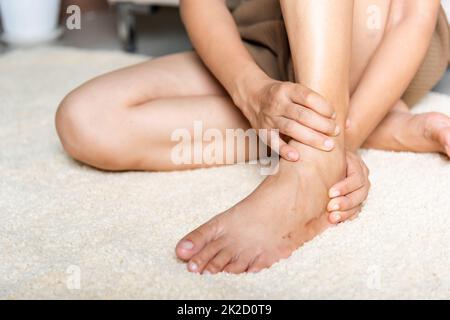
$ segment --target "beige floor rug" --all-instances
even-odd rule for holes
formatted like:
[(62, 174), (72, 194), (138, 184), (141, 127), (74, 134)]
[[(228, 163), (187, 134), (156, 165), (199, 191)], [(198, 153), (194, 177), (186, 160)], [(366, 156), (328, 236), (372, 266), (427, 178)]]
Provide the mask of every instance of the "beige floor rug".
[[(256, 275), (239, 275), (199, 276), (188, 273), (184, 265), (175, 258), (173, 248), (180, 237), (216, 213), (227, 208), (246, 195), (262, 181), (256, 167), (241, 166), (186, 172), (162, 173), (126, 173), (116, 174), (99, 172), (74, 162), (65, 155), (56, 136), (53, 122), (56, 105), (70, 89), (95, 75), (126, 65), (138, 62), (144, 58), (119, 53), (91, 52), (68, 49), (44, 48), (30, 51), (17, 51), (0, 57), (0, 298), (174, 298), (199, 299), (222, 298), (286, 299), (317, 298), (450, 298), (450, 161), (440, 155), (363, 151), (364, 158), (371, 170), (372, 190), (363, 212), (357, 220), (333, 228), (298, 250), (290, 259)], [(416, 111), (436, 110), (450, 114), (450, 97), (431, 93)]]

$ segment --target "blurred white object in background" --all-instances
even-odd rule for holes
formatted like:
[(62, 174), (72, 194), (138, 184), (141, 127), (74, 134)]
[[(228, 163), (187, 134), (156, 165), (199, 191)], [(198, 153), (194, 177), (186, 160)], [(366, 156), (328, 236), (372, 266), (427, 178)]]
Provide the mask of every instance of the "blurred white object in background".
[(0, 13), (2, 17), (3, 33), (0, 39), (10, 45), (16, 46), (37, 44), (50, 41), (55, 39), (62, 33), (62, 29), (58, 25), (60, 9), (60, 0), (0, 0)]
[(443, 4), (444, 9), (446, 12), (448, 18), (450, 18), (450, 0), (441, 0), (442, 6)]

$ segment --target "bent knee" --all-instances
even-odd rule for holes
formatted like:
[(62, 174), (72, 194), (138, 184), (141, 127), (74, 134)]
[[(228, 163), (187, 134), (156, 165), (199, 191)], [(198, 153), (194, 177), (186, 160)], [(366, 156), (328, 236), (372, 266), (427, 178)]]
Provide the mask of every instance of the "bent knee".
[(78, 160), (80, 152), (80, 138), (83, 134), (84, 129), (83, 128), (84, 124), (81, 118), (83, 111), (84, 100), (76, 98), (75, 94), (71, 93), (65, 97), (60, 104), (57, 110), (55, 120), (56, 130), (63, 146), (67, 153)]
[(436, 0), (431, 1), (426, 1), (408, 2), (394, 1), (391, 7), (390, 14), (389, 25), (388, 29), (392, 29), (402, 24), (407, 23), (411, 26), (418, 28), (418, 30), (427, 30), (431, 31), (435, 29), (439, 13), (441, 9), (440, 2)]
[(114, 129), (114, 119), (119, 117), (112, 114), (114, 110), (103, 110), (102, 106), (95, 105), (88, 96), (84, 95), (82, 92), (74, 91), (65, 97), (58, 107), (55, 120), (56, 128), (58, 135), (65, 150), (70, 156), (79, 161), (97, 168), (107, 170), (123, 170), (130, 169), (128, 161), (124, 158), (124, 154), (117, 142), (117, 129)]

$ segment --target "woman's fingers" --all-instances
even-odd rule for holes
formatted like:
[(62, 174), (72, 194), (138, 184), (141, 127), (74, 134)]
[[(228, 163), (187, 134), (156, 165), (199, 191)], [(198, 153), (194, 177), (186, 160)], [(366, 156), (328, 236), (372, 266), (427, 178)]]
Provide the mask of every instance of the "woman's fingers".
[(367, 183), (364, 177), (364, 173), (361, 168), (361, 172), (357, 173), (355, 172), (351, 173), (343, 180), (339, 182), (332, 187), (329, 192), (329, 197), (334, 198), (347, 195), (363, 187)]
[(322, 96), (306, 87), (299, 84), (294, 84), (293, 90), (290, 91), (290, 97), (293, 102), (297, 104), (302, 105), (326, 117), (336, 119), (336, 114), (334, 109), (328, 101)]
[(370, 187), (370, 182), (368, 178), (369, 170), (360, 157), (352, 153), (347, 153), (347, 178), (339, 182), (330, 189), (329, 194), (330, 198), (332, 198), (328, 204), (327, 209), (330, 213), (329, 219), (334, 223), (343, 221), (349, 218), (356, 209), (360, 209), (362, 204), (366, 200)]
[(347, 177), (330, 188), (329, 194), (330, 198), (335, 198), (340, 196), (344, 196), (352, 192), (361, 188), (369, 183), (368, 178), (368, 169), (361, 159), (356, 155), (351, 153), (347, 153)]
[(279, 129), (281, 133), (294, 139), (299, 142), (310, 146), (320, 150), (326, 151), (330, 151), (334, 149), (335, 145), (334, 140), (323, 134), (304, 126), (293, 120), (285, 118), (279, 118), (276, 124)]
[(279, 155), (284, 159), (288, 161), (294, 162), (298, 161), (300, 157), (298, 152), (296, 149), (285, 142), (280, 138), (280, 142)]
[(303, 125), (317, 131), (330, 136), (338, 136), (341, 130), (334, 120), (323, 116), (312, 110), (300, 105), (294, 104), (288, 104), (285, 109), (285, 116), (290, 119), (294, 120)]
[(365, 200), (367, 196), (367, 188), (363, 187), (344, 196), (339, 197), (331, 199), (328, 204), (327, 209), (329, 212), (340, 211), (346, 211), (354, 208), (361, 205)]
[(300, 157), (299, 153), (296, 148), (286, 143), (280, 136), (279, 132), (273, 130), (269, 130), (269, 134), (265, 137), (260, 137), (261, 140), (275, 152), (279, 154), (283, 158), (288, 161), (294, 162), (298, 161)]
[(359, 214), (361, 211), (361, 205), (357, 207), (346, 211), (339, 211), (331, 212), (329, 215), (329, 222), (333, 224), (337, 224), (344, 221), (348, 220), (352, 220), (356, 218)]

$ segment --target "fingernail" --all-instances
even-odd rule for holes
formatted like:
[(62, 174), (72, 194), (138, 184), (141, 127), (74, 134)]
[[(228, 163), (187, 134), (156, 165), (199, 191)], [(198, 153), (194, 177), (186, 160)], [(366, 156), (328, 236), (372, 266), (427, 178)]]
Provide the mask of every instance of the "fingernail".
[(328, 150), (330, 150), (334, 148), (334, 141), (330, 139), (326, 139), (328, 140), (325, 140), (324, 145)]
[(196, 263), (192, 262), (190, 262), (188, 266), (189, 270), (193, 272), (197, 271), (198, 269), (198, 265)]
[(333, 198), (340, 196), (340, 192), (339, 191), (335, 189), (331, 189), (329, 195), (332, 199)]
[(339, 222), (341, 219), (341, 215), (338, 213), (333, 213), (332, 216), (332, 220), (335, 222)]
[(336, 211), (340, 209), (340, 208), (339, 204), (335, 204), (332, 208), (332, 211)]
[(339, 135), (341, 131), (339, 126), (336, 126), (334, 133), (335, 136)]
[(180, 248), (187, 250), (189, 250), (193, 249), (194, 245), (191, 241), (182, 241), (180, 245)]
[(290, 160), (294, 160), (294, 161), (298, 159), (296, 158), (298, 158), (296, 153), (294, 152), (290, 152), (288, 153), (288, 157)]
[(335, 111), (332, 116), (332, 119), (336, 119), (337, 118), (337, 114)]

